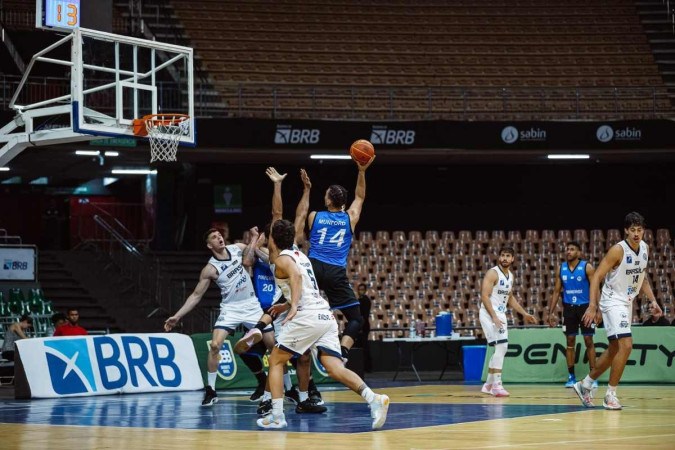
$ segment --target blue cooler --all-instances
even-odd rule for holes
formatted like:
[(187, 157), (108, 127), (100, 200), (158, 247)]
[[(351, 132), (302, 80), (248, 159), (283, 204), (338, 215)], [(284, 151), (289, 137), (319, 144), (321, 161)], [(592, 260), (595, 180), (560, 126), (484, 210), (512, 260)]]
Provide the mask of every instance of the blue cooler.
[(487, 345), (467, 345), (462, 346), (463, 358), (464, 380), (466, 382), (477, 382), (481, 381), (482, 375), (487, 349)]
[(452, 336), (452, 314), (445, 312), (441, 313), (435, 317), (436, 332), (436, 336)]

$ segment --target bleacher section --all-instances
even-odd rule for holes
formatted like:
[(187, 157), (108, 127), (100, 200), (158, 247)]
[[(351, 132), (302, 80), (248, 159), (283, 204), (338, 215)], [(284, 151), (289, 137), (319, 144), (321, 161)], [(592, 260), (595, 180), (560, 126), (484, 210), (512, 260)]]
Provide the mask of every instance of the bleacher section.
[[(544, 0), (502, 0), (447, 2), (436, 1), (412, 3), (397, 0), (356, 2), (251, 1), (247, 2), (206, 0), (199, 2), (171, 2), (209, 76), (233, 110), (261, 116), (272, 110), (376, 110), (389, 111), (387, 97), (375, 92), (349, 95), (346, 87), (401, 88), (393, 93), (395, 110), (421, 114), (461, 111), (466, 114), (467, 93), (444, 93), (443, 89), (458, 87), (470, 90), (471, 103), (467, 118), (490, 118), (495, 111), (507, 112), (519, 118), (535, 111), (550, 110), (554, 119), (586, 113), (598, 115), (623, 112), (638, 119), (659, 110), (671, 110), (665, 88), (633, 0), (599, 1), (590, 6), (582, 0), (565, 0), (552, 5)], [(333, 91), (314, 95), (284, 90), (295, 86), (333, 87)], [(244, 100), (238, 87), (270, 84), (281, 90), (274, 96), (262, 90), (244, 92)], [(439, 89), (431, 106), (429, 96), (404, 94), (405, 88)], [(658, 96), (657, 104), (643, 93), (620, 90), (628, 88), (645, 88)], [(574, 88), (606, 88), (606, 91), (576, 92)], [(577, 96), (589, 95), (578, 112)], [(510, 94), (509, 89), (530, 89)]]
[[(363, 282), (367, 284), (372, 303), (370, 321), (372, 329), (370, 340), (405, 334), (412, 319), (425, 321), (428, 326), (433, 326), (435, 316), (441, 311), (451, 311), (454, 316), (454, 326), (464, 328), (463, 333), (481, 336), (478, 312), (480, 305), (480, 283), (485, 272), (496, 264), (497, 253), (502, 244), (511, 243), (518, 253), (512, 269), (516, 282), (515, 294), (525, 309), (535, 315), (543, 326), (548, 322), (548, 306), (555, 279), (555, 270), (563, 258), (566, 243), (573, 239), (580, 242), (589, 261), (597, 267), (607, 248), (623, 238), (620, 230), (569, 230), (483, 231), (409, 231), (359, 231), (350, 251), (348, 274), (353, 285)], [(651, 252), (648, 273), (653, 289), (669, 320), (675, 319), (673, 304), (673, 291), (675, 287), (675, 262), (673, 258), (673, 242), (667, 229), (660, 229), (655, 232), (647, 230), (645, 240), (650, 246)], [(176, 309), (192, 291), (198, 280), (199, 274), (209, 257), (208, 252), (164, 252), (156, 254), (165, 272), (176, 286), (184, 286)], [(220, 293), (213, 283), (199, 306), (205, 310), (217, 308), (220, 302)], [(633, 323), (643, 323), (644, 317), (641, 308), (643, 300), (634, 303)], [(522, 318), (508, 309), (507, 314), (510, 325), (523, 325)], [(563, 310), (559, 306), (558, 315), (560, 321)]]

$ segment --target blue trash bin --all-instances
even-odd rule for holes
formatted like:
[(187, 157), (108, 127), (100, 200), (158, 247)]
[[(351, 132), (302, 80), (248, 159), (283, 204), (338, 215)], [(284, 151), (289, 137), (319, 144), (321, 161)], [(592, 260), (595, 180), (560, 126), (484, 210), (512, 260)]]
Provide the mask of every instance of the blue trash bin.
[(481, 381), (484, 363), (488, 346), (482, 345), (466, 345), (462, 347), (463, 359), (464, 381), (467, 382), (477, 382)]
[(435, 317), (436, 332), (436, 336), (452, 336), (452, 313), (445, 312), (440, 314)]

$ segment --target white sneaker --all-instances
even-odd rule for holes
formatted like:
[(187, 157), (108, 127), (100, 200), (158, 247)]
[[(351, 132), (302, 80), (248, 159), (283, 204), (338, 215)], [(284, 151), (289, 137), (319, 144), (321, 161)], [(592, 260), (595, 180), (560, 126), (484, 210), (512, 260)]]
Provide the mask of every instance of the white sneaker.
[(582, 380), (574, 384), (573, 388), (575, 392), (578, 396), (584, 406), (588, 408), (593, 408), (594, 406), (592, 402), (593, 397), (592, 394), (592, 390), (584, 387)]
[(492, 392), (492, 384), (485, 383), (482, 387), (481, 390), (481, 392), (486, 394), (493, 395)]
[(260, 428), (270, 429), (279, 429), (287, 427), (287, 423), (285, 419), (285, 415), (282, 413), (281, 415), (277, 416), (270, 414), (264, 417), (256, 420), (257, 424)]
[(511, 396), (509, 392), (505, 390), (501, 384), (493, 384), (492, 387), (491, 394), (495, 396), (496, 397), (506, 397)]
[(374, 401), (370, 405), (371, 412), (371, 416), (373, 419), (372, 425), (372, 429), (378, 429), (382, 427), (386, 421), (388, 409), (390, 401), (388, 395), (377, 395)]
[(614, 392), (610, 392), (604, 397), (603, 402), (603, 407), (608, 410), (621, 410), (622, 406), (619, 402)]
[(252, 328), (235, 344), (234, 349), (235, 353), (242, 354), (246, 352), (254, 345), (262, 340), (262, 332), (256, 328)]

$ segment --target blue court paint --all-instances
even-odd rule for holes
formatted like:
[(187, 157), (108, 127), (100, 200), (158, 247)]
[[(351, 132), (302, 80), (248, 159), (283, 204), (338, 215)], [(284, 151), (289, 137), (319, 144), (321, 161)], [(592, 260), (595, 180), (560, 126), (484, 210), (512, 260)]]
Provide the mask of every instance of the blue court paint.
[[(219, 403), (207, 408), (201, 407), (202, 393), (198, 392), (160, 393), (117, 396), (78, 397), (25, 401), (4, 401), (0, 407), (0, 423), (42, 424), (61, 425), (218, 430), (234, 430), (263, 431), (255, 424), (257, 404), (243, 400), (233, 400), (221, 397)], [(445, 404), (391, 403), (384, 430), (412, 428), (538, 415), (562, 413), (584, 410), (582, 406), (561, 405)], [(296, 414), (292, 405), (285, 405), (286, 418), (289, 425), (287, 431), (304, 432), (350, 433), (371, 431), (370, 411), (364, 402), (326, 404), (328, 412), (324, 414)]]

